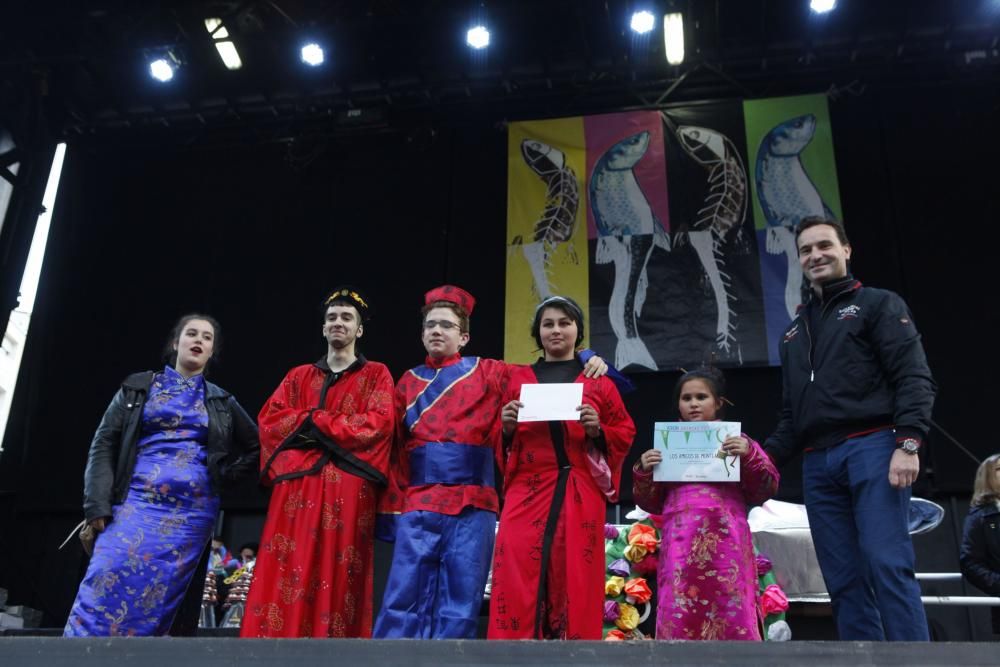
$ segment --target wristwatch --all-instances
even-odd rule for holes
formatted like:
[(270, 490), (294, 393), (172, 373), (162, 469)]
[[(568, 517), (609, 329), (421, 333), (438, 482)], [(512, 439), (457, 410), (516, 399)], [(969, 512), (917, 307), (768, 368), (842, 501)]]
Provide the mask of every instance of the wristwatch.
[(911, 455), (916, 455), (919, 451), (920, 447), (920, 443), (917, 439), (908, 437), (901, 440), (897, 443), (897, 448)]

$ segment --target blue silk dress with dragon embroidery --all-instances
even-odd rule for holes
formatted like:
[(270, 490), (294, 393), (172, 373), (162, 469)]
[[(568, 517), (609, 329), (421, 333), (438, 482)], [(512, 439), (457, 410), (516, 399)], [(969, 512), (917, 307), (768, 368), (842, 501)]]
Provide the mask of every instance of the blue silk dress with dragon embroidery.
[(204, 446), (208, 431), (208, 416), (205, 404), (205, 381), (201, 375), (186, 378), (168, 366), (153, 379), (144, 408), (142, 430), (129, 489), (125, 502), (113, 508), (113, 519), (96, 541), (94, 553), (65, 627), (64, 636), (151, 636), (167, 634), (205, 546), (211, 538), (220, 500), (212, 490)]

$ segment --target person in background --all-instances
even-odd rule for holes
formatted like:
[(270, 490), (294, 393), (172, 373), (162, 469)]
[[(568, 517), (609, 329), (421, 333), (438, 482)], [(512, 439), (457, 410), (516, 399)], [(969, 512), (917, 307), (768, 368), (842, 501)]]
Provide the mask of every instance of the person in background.
[(210, 569), (217, 574), (222, 574), (233, 571), (240, 566), (239, 560), (231, 555), (225, 546), (222, 538), (218, 536), (212, 539), (209, 566)]
[[(961, 571), (968, 581), (988, 595), (1000, 596), (1000, 452), (987, 458), (979, 467), (976, 474), (973, 494), (968, 515), (965, 521), (960, 556)], [(1000, 607), (991, 607), (992, 631), (1000, 635)]]

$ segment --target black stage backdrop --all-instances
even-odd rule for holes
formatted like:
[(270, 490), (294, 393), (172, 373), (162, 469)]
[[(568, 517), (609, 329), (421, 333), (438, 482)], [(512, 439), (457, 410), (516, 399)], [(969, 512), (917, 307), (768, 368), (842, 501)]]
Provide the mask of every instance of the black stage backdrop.
[[(365, 355), (387, 363), (395, 376), (423, 359), (418, 313), (424, 290), (446, 281), (464, 286), (478, 298), (467, 354), (497, 357), (502, 354), (507, 135), (486, 109), (465, 122), (439, 122), (433, 136), (402, 131), (301, 142), (206, 148), (165, 138), (162, 147), (103, 147), (89, 140), (70, 144), (20, 381), (0, 465), (0, 585), (11, 590), (11, 600), (45, 610), (47, 625), (64, 622), (83, 564), (77, 544), (55, 553), (61, 538), (80, 517), (82, 475), (91, 435), (120, 380), (130, 372), (158, 366), (168, 327), (185, 311), (206, 311), (223, 324), (222, 360), (210, 378), (232, 391), (253, 415), (290, 366), (313, 361), (323, 354), (319, 302), (331, 287), (345, 281), (366, 289), (377, 311), (362, 340)], [(830, 101), (845, 222), (854, 245), (854, 272), (863, 282), (901, 292), (912, 308), (940, 388), (935, 419), (981, 458), (997, 448), (980, 419), (989, 415), (987, 392), (995, 352), (986, 324), (993, 264), (993, 228), (1000, 216), (996, 180), (998, 94), (994, 91), (956, 84), (948, 87), (875, 90)], [(747, 432), (763, 442), (776, 422), (780, 399), (780, 369), (759, 368), (730, 371), (731, 418), (743, 421)], [(920, 494), (968, 493), (976, 464), (940, 434), (933, 432)], [(632, 460), (651, 442), (651, 422), (674, 417), (670, 396), (677, 373), (635, 375), (639, 390), (625, 400), (639, 428)], [(259, 517), (267, 501), (251, 484), (224, 499), (227, 512)], [(784, 469), (782, 498), (797, 499), (800, 481), (797, 461)], [(625, 477), (623, 511), (629, 510), (630, 480)]]

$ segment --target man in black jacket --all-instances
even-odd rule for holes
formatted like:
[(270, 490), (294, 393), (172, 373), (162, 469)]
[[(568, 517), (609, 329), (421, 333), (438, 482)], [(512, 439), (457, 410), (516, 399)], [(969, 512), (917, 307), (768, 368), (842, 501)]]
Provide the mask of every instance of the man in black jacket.
[(893, 292), (863, 286), (847, 272), (852, 250), (841, 223), (825, 218), (804, 218), (797, 230), (798, 258), (812, 291), (783, 336), (780, 347), (783, 376), (783, 402), (780, 422), (764, 447), (778, 465), (804, 449), (803, 488), (816, 553), (832, 603), (840, 640), (928, 640), (927, 624), (914, 574), (914, 555), (907, 527), (910, 487), (919, 473), (919, 450), (927, 433), (936, 388), (913, 320), (904, 301)]

